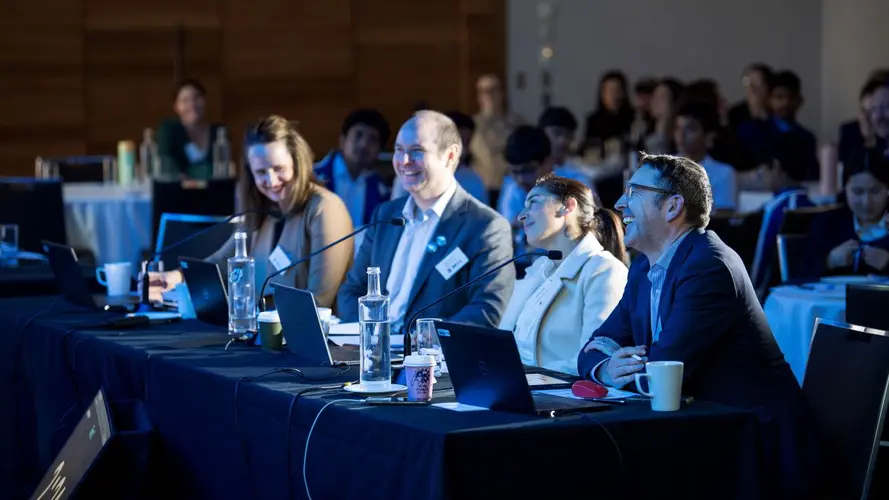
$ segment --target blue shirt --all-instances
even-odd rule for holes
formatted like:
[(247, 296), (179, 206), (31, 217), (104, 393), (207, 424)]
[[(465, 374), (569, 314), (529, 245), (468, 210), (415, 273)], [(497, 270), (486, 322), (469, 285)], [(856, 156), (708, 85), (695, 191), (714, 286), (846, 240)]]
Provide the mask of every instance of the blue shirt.
[(688, 229), (670, 244), (651, 267), (647, 275), (651, 284), (650, 299), (650, 311), (652, 338), (652, 343), (657, 342), (662, 327), (658, 312), (663, 287), (669, 266), (680, 244), (692, 230)]

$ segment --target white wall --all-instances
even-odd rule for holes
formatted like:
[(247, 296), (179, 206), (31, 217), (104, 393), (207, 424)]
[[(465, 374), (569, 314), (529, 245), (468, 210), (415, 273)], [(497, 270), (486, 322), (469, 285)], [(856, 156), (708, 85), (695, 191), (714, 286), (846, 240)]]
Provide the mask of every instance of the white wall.
[[(611, 68), (622, 69), (632, 80), (645, 75), (662, 76), (671, 75), (684, 80), (706, 77), (716, 80), (729, 101), (733, 103), (742, 97), (740, 74), (747, 63), (761, 61), (780, 69), (792, 69), (801, 77), (806, 101), (799, 119), (817, 133), (821, 130), (821, 122), (839, 115), (850, 116), (856, 109), (821, 111), (827, 100), (822, 97), (822, 0), (561, 0), (557, 0), (554, 52), (552, 65), (554, 104), (569, 106), (582, 124), (586, 114), (594, 108), (599, 75)], [(512, 108), (534, 122), (541, 112), (538, 55), (539, 46), (537, 0), (508, 0), (508, 48), (509, 94)], [(837, 39), (839, 34), (852, 28), (844, 26), (830, 31), (830, 48), (838, 52), (846, 49)], [(851, 0), (877, 10), (877, 3), (883, 6), (882, 19), (889, 15), (889, 3), (885, 0)], [(847, 9), (848, 0), (823, 0), (833, 6), (831, 12)], [(525, 90), (518, 89), (516, 74), (525, 72), (527, 83)], [(849, 75), (859, 87), (863, 75)], [(877, 28), (888, 34), (884, 20)], [(837, 84), (830, 89), (845, 90), (845, 86)]]

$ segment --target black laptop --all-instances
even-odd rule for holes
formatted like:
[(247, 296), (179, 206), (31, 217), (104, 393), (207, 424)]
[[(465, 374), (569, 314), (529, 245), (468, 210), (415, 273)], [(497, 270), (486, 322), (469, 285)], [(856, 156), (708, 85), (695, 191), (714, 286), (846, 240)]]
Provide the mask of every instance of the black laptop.
[(217, 264), (203, 260), (181, 257), (179, 260), (180, 268), (188, 288), (195, 312), (196, 318), (209, 324), (228, 327), (228, 303), (225, 282)]
[(43, 241), (42, 246), (44, 252), (48, 259), (49, 265), (56, 284), (65, 300), (72, 304), (92, 309), (100, 310), (115, 307), (134, 309), (139, 302), (139, 297), (132, 294), (118, 297), (109, 297), (104, 294), (92, 294), (87, 280), (84, 276), (75, 251), (72, 247), (55, 243)]
[(517, 346), (512, 332), (441, 321), (436, 324), (450, 379), (454, 389), (458, 403), (500, 411), (545, 416), (569, 413), (599, 411), (611, 409), (608, 404), (591, 401), (561, 397), (531, 391)]
[(332, 366), (355, 365), (359, 364), (359, 351), (357, 346), (339, 346), (325, 338), (314, 298), (310, 292), (279, 284), (273, 284), (275, 301), (282, 327), (282, 332), (289, 351), (321, 366)]

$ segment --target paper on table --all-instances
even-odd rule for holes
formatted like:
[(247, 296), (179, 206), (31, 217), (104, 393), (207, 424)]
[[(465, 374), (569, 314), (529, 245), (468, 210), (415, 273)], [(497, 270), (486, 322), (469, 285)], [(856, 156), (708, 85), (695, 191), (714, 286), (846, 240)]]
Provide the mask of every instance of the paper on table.
[(459, 412), (477, 411), (486, 410), (486, 408), (463, 404), (455, 402), (445, 402), (441, 403), (436, 403), (432, 404), (432, 406)]
[(334, 336), (332, 335), (328, 337), (330, 341), (341, 347), (347, 345), (360, 345), (360, 335), (341, 335)]
[(530, 373), (526, 375), (526, 379), (529, 386), (547, 385), (562, 384), (566, 384), (570, 381), (560, 379), (547, 375), (539, 373)]
[[(333, 324), (329, 325), (329, 332), (328, 337), (331, 341), (340, 346), (347, 345), (360, 345), (360, 340), (359, 323), (358, 322), (348, 323)], [(392, 335), (390, 338), (390, 347), (394, 347), (403, 348), (403, 337), (400, 335)]]
[[(623, 399), (638, 396), (638, 394), (632, 392), (620, 390), (612, 388), (608, 388), (608, 394), (603, 398), (598, 398), (602, 400), (610, 400)], [(540, 393), (549, 395), (574, 399), (585, 399), (575, 396), (569, 387), (565, 389), (537, 390), (535, 393)]]
[(355, 322), (350, 323), (346, 323), (330, 324), (329, 329), (329, 336), (346, 335), (355, 335), (355, 336), (359, 335), (359, 323)]

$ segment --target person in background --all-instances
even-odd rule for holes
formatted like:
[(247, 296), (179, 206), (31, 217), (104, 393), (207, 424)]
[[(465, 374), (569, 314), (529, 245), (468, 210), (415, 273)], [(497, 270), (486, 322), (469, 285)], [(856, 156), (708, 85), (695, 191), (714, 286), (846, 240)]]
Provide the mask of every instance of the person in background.
[[(375, 169), (375, 164), (382, 148), (389, 140), (390, 128), (382, 113), (374, 109), (358, 109), (349, 113), (342, 124), (338, 150), (333, 150), (314, 166), (315, 176), (331, 191), (335, 192), (345, 203), (354, 224), (359, 226), (367, 223), (377, 206), (390, 199), (391, 189), (378, 174)], [(360, 234), (355, 241), (356, 246), (360, 245)]]
[[(457, 181), (465, 191), (486, 205), (489, 201), (489, 194), (480, 175), (472, 169), (472, 158), (468, 148), (475, 129), (475, 124), (471, 117), (458, 111), (453, 111), (446, 114), (455, 124), (461, 137), (463, 147), (459, 164), (454, 175)], [(392, 189), (392, 200), (409, 195), (401, 182), (395, 182)]]
[(769, 107), (772, 119), (765, 121), (749, 121), (739, 126), (737, 134), (741, 146), (748, 158), (762, 158), (765, 151), (769, 151), (781, 135), (796, 135), (802, 143), (799, 153), (804, 166), (803, 180), (810, 181), (817, 180), (820, 173), (817, 155), (817, 141), (813, 133), (797, 123), (796, 116), (804, 101), (801, 90), (801, 82), (798, 76), (790, 71), (780, 71), (774, 77), (769, 99)]
[(889, 156), (889, 77), (880, 81), (880, 85), (874, 91), (867, 108), (868, 128), (870, 135), (865, 138), (865, 146), (875, 148), (879, 151), (882, 151), (884, 156)]
[[(601, 77), (597, 93), (597, 107), (595, 111), (587, 116), (584, 140), (584, 144), (581, 149), (585, 152), (589, 148), (599, 148), (599, 158), (604, 158), (613, 153), (619, 153), (625, 144), (635, 118), (635, 114), (629, 100), (628, 83), (625, 75), (619, 71), (613, 70), (606, 73)], [(617, 143), (617, 147), (610, 146)]]
[(508, 169), (503, 154), (507, 138), (513, 129), (523, 122), (522, 118), (507, 109), (500, 79), (493, 75), (483, 75), (477, 82), (476, 88), (479, 111), (473, 118), (476, 126), (470, 145), (474, 168), (484, 181), (489, 192), (492, 206), (496, 204), (503, 181)]
[(618, 306), (594, 333), (577, 358), (579, 375), (619, 389), (634, 381), (635, 374), (644, 371), (646, 361), (678, 361), (683, 363), (682, 395), (753, 411), (757, 417), (766, 488), (778, 498), (809, 499), (816, 490), (820, 461), (818, 439), (802, 392), (773, 336), (740, 257), (711, 231), (706, 231), (712, 203), (711, 190), (704, 168), (687, 159), (665, 155), (643, 156), (616, 207), (627, 225), (625, 243), (643, 254), (631, 264), (627, 285)]
[(513, 330), (523, 364), (577, 375), (577, 352), (586, 342), (588, 334), (598, 328), (620, 301), (627, 280), (626, 251), (623, 244), (623, 229), (617, 216), (609, 210), (597, 207), (590, 189), (578, 181), (549, 174), (538, 180), (527, 196), (524, 208), (518, 218), (523, 225), (529, 246), (537, 249), (556, 250), (562, 253), (562, 259), (554, 261), (541, 256), (528, 268), (525, 278), (518, 281), (499, 326), (500, 330)]
[(691, 82), (687, 85), (677, 107), (681, 107), (686, 104), (697, 103), (704, 103), (713, 110), (718, 118), (718, 125), (713, 134), (713, 138), (709, 150), (710, 155), (716, 160), (730, 165), (738, 169), (746, 163), (743, 156), (743, 151), (734, 134), (727, 126), (727, 103), (719, 88), (718, 84), (712, 79), (700, 79)]
[[(555, 175), (573, 179), (592, 187), (597, 169), (580, 163), (577, 158), (571, 158), (572, 147), (578, 124), (576, 119), (571, 111), (564, 107), (548, 107), (541, 115), (538, 121), (538, 128), (544, 132), (549, 140), (551, 149), (550, 158)], [(506, 179), (504, 186), (508, 183), (510, 179)]]
[(497, 210), (511, 225), (518, 233), (522, 226), (518, 219), (518, 215), (524, 208), (524, 204), (528, 193), (534, 186), (538, 179), (553, 172), (552, 157), (552, 148), (548, 137), (541, 129), (526, 125), (521, 125), (512, 132), (507, 140), (504, 156), (509, 168), (510, 175), (504, 182), (504, 187), (498, 201)]
[[(284, 215), (280, 219), (267, 215), (261, 215), (248, 242), (249, 253), (255, 258), (256, 273), (255, 278), (258, 286), (272, 273), (289, 265), (352, 231), (352, 221), (342, 200), (317, 182), (312, 171), (312, 153), (307, 143), (290, 122), (283, 117), (271, 115), (259, 122), (248, 135), (246, 144), (249, 168), (242, 172), (241, 195), (245, 209), (257, 209), (265, 211), (279, 211)], [(282, 283), (310, 291), (319, 307), (334, 307), (336, 295), (351, 263), (353, 254), (351, 240), (346, 241), (273, 279), (271, 283)], [(151, 273), (148, 277), (152, 295), (156, 296), (183, 281), (181, 271), (174, 270), (163, 273)], [(224, 269), (228, 258), (234, 255), (234, 239), (230, 241), (207, 259)]]
[(658, 84), (658, 80), (652, 77), (642, 77), (634, 85), (633, 105), (635, 112), (635, 118), (631, 130), (631, 144), (635, 144), (643, 137), (654, 131), (655, 121), (652, 115), (651, 104), (654, 91)]
[(708, 152), (713, 143), (715, 131), (718, 127), (718, 117), (708, 105), (701, 103), (690, 103), (681, 107), (676, 114), (675, 121), (674, 141), (677, 146), (679, 155), (688, 158), (702, 166), (707, 173), (712, 190), (713, 201), (715, 210), (735, 210), (737, 206), (737, 199), (738, 195), (735, 171), (731, 166), (714, 160)]
[(760, 167), (759, 172), (765, 186), (775, 196), (763, 206), (763, 222), (759, 233), (750, 277), (760, 297), (764, 298), (771, 286), (775, 284), (777, 273), (773, 266), (775, 261), (777, 237), (783, 224), (785, 211), (814, 206), (802, 184), (806, 170), (806, 142), (799, 136), (792, 134), (781, 134), (772, 145), (768, 160)]
[(871, 149), (866, 149), (858, 152), (844, 165), (843, 182), (847, 205), (845, 209), (823, 213), (813, 224), (809, 239), (813, 255), (811, 269), (821, 270), (817, 276), (834, 275), (874, 274), (889, 275), (889, 213), (886, 208), (889, 195), (889, 160), (878, 151)]
[(746, 67), (742, 76), (742, 84), (744, 88), (745, 99), (730, 108), (728, 115), (729, 128), (736, 133), (741, 125), (749, 121), (758, 120), (766, 122), (769, 118), (769, 101), (774, 75), (772, 68), (762, 63), (754, 63)]
[[(489, 207), (468, 194), (455, 180), (454, 173), (458, 167), (462, 151), (462, 140), (455, 123), (442, 113), (426, 110), (417, 113), (402, 126), (396, 137), (393, 158), (393, 165), (398, 179), (410, 196), (387, 202), (379, 206), (373, 216), (372, 221), (388, 221), (401, 216), (408, 222), (402, 227), (386, 224), (377, 225), (369, 228), (337, 299), (340, 319), (345, 322), (358, 322), (358, 298), (367, 294), (367, 271), (369, 267), (380, 267), (380, 280), (391, 300), (389, 312), (393, 334), (411, 326), (405, 324), (416, 311), (486, 273), (512, 256), (509, 224)], [(514, 286), (515, 272), (514, 266), (506, 266), (485, 279), (426, 310), (424, 318), (436, 318), (488, 327), (497, 326)]]
[(839, 161), (845, 163), (852, 160), (853, 156), (865, 148), (865, 138), (873, 136), (868, 111), (871, 107), (874, 92), (883, 86), (883, 81), (889, 81), (889, 69), (874, 71), (863, 86), (859, 95), (859, 102), (860, 106), (857, 119), (845, 123), (840, 126), (838, 150), (837, 154)]
[(673, 143), (674, 115), (681, 97), (684, 92), (684, 85), (674, 78), (666, 77), (659, 82), (653, 92), (651, 103), (651, 113), (654, 120), (653, 130), (635, 141), (636, 149), (658, 154), (675, 153), (675, 144)]
[(174, 93), (173, 109), (178, 117), (164, 120), (160, 125), (157, 132), (157, 146), (162, 170), (165, 177), (189, 179), (211, 179), (213, 175), (213, 144), (217, 138), (220, 125), (209, 123), (205, 117), (206, 93), (205, 87), (198, 80), (186, 79), (179, 84)]

